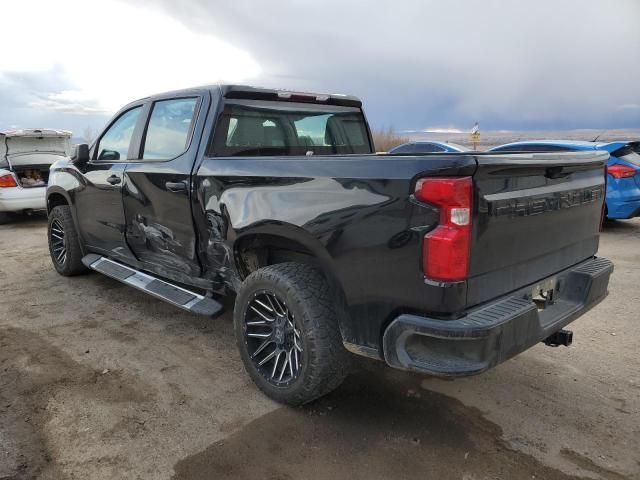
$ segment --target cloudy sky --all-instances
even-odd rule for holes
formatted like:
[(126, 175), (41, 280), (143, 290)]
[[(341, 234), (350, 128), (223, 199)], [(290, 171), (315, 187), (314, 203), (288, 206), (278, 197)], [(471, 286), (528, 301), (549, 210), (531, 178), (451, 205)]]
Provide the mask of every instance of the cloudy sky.
[(255, 0), (100, 0), (33, 0), (3, 3), (0, 33), (0, 129), (15, 127), (51, 127), (71, 129), (80, 137), (85, 127), (101, 128), (115, 109), (134, 99), (165, 90), (224, 81), (291, 89), (354, 94), (362, 98), (372, 126), (411, 130), (439, 128), (469, 129), (477, 119), (484, 129), (640, 128), (640, 0), (404, 0), (374, 2), (362, 0), (282, 0), (274, 2)]

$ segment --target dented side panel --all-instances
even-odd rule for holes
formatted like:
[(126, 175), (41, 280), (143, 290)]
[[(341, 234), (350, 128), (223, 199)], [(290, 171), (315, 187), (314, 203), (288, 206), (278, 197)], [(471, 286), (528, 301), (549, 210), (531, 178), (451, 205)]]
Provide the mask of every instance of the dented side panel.
[[(129, 160), (124, 174), (123, 201), (126, 224), (126, 242), (143, 269), (164, 277), (181, 283), (199, 286), (203, 288), (211, 288), (211, 283), (202, 278), (202, 269), (197, 246), (197, 238), (191, 203), (192, 192), (191, 173), (198, 156), (200, 135), (206, 120), (210, 99), (208, 92), (194, 92), (188, 95), (167, 96), (153, 101), (169, 100), (183, 97), (198, 98), (197, 106), (194, 112), (193, 133), (189, 138), (184, 152), (170, 160)], [(142, 148), (134, 145), (133, 150), (142, 153)], [(152, 111), (151, 101), (147, 110)]]

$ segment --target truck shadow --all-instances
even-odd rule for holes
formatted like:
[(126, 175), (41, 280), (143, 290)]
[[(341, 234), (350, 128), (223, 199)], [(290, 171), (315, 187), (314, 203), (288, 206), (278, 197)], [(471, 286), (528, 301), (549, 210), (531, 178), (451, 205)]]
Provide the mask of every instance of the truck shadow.
[(421, 390), (416, 375), (395, 372), (392, 376), (385, 374), (385, 366), (368, 365), (348, 378), (341, 388), (316, 402), (301, 408), (280, 408), (253, 421), (222, 441), (213, 444), (201, 452), (186, 458), (175, 464), (175, 479), (254, 479), (323, 479), (346, 478), (352, 479), (431, 478), (439, 479), (522, 478), (566, 479), (576, 478), (545, 466), (532, 457), (511, 449), (501, 440), (502, 432), (498, 426), (484, 419), (480, 412), (442, 394)]

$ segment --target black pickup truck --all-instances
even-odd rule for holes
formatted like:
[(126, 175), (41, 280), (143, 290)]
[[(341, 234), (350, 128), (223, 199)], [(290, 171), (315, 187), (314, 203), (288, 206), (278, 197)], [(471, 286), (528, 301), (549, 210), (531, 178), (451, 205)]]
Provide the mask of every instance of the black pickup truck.
[(235, 294), (234, 325), (238, 346), (249, 375), (266, 394), (284, 403), (301, 404), (323, 395), (339, 385), (346, 375), (350, 352), (385, 361), (389, 366), (441, 376), (462, 376), (480, 373), (542, 341), (552, 345), (571, 343), (571, 333), (561, 329), (606, 297), (612, 262), (596, 257), (604, 196), (606, 153), (456, 153), (409, 155), (376, 154), (360, 100), (352, 96), (299, 93), (231, 85), (217, 85), (162, 94), (131, 103), (118, 112), (92, 146), (77, 145), (73, 158), (56, 162), (51, 169), (46, 197), (49, 216), (48, 238), (53, 265), (62, 276), (95, 270), (192, 312), (213, 317), (221, 312), (220, 296)]

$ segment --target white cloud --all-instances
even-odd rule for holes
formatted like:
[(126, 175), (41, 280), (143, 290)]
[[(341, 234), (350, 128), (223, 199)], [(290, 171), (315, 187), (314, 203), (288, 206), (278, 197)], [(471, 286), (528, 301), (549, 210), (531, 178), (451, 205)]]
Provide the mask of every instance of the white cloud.
[(71, 87), (63, 91), (38, 92), (40, 98), (31, 102), (30, 107), (66, 112), (91, 114), (115, 111), (129, 101), (161, 91), (211, 83), (221, 80), (240, 81), (256, 76), (260, 71), (258, 63), (246, 52), (209, 34), (193, 32), (167, 14), (111, 0), (88, 2), (80, 0), (38, 0), (29, 2), (14, 2), (3, 7), (3, 21), (0, 30), (0, 44), (16, 46), (3, 48), (0, 63), (0, 76), (4, 73), (35, 73), (44, 75), (55, 69), (63, 74)]

